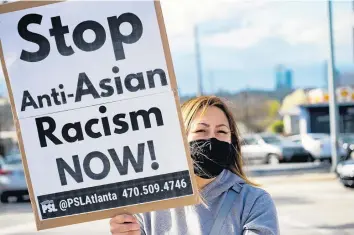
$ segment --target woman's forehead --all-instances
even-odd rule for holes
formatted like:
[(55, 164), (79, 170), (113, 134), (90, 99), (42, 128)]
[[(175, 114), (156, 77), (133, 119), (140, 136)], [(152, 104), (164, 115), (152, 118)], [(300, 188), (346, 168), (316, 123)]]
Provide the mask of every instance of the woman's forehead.
[(210, 106), (204, 110), (199, 110), (194, 118), (192, 122), (195, 125), (199, 125), (197, 124), (202, 123), (212, 125), (219, 125), (223, 124), (227, 126), (229, 126), (228, 120), (227, 117), (223, 111), (219, 108), (214, 106)]

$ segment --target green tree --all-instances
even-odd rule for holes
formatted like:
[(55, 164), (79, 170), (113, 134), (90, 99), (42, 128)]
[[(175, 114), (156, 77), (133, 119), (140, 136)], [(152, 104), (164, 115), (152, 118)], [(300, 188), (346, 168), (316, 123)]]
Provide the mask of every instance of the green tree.
[(284, 124), (282, 120), (278, 120), (274, 121), (271, 125), (270, 128), (269, 128), (271, 132), (275, 133), (282, 134), (284, 130)]
[(277, 117), (279, 110), (281, 106), (280, 102), (276, 100), (269, 100), (268, 102), (267, 100), (268, 111), (268, 115), (270, 118), (274, 118)]

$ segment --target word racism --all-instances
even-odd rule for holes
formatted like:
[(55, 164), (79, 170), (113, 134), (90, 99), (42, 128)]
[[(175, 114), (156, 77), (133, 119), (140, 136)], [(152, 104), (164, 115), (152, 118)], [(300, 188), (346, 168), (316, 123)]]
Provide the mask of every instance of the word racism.
[[(55, 133), (57, 126), (55, 121), (56, 120), (49, 116), (45, 116), (41, 117), (35, 118), (40, 145), (42, 148), (47, 146), (47, 138), (55, 145), (62, 145), (64, 140), (68, 143), (72, 143), (82, 141), (87, 137), (95, 139), (103, 136), (110, 136), (112, 133), (112, 127), (108, 118), (105, 116), (100, 119), (96, 118), (90, 119), (83, 125), (79, 120), (78, 122), (68, 123), (62, 126), (59, 132), (63, 140), (58, 137), (58, 133)], [(119, 113), (113, 116), (112, 121), (115, 126), (113, 133), (118, 134), (123, 134), (128, 133), (130, 126), (134, 132), (140, 129), (138, 118), (142, 119), (145, 129), (151, 128), (152, 126), (150, 118), (152, 114), (155, 116), (157, 126), (163, 126), (164, 124), (162, 114), (160, 109), (156, 107), (152, 107), (148, 110), (141, 110), (130, 112), (129, 113), (128, 121), (126, 118), (127, 114), (123, 113)], [(107, 109), (105, 106), (100, 106), (98, 111), (102, 114), (106, 113)], [(96, 125), (101, 126), (102, 131), (94, 131)], [(73, 131), (75, 134), (71, 135)]]
[[(51, 93), (49, 94), (38, 95), (35, 100), (29, 91), (25, 90), (22, 97), (21, 111), (26, 111), (26, 108), (31, 107), (35, 109), (46, 107), (50, 107), (53, 105), (60, 105), (67, 104), (69, 98), (74, 98), (74, 102), (80, 102), (84, 96), (89, 96), (98, 99), (102, 97), (109, 97), (115, 94), (119, 95), (124, 93), (123, 85), (130, 92), (138, 92), (146, 89), (146, 86), (144, 77), (147, 77), (149, 89), (155, 88), (155, 80), (153, 79), (159, 78), (162, 86), (168, 85), (165, 72), (161, 69), (156, 69), (154, 70), (146, 71), (146, 76), (141, 72), (129, 74), (124, 78), (124, 82), (122, 82), (121, 77), (117, 76), (112, 79), (110, 78), (101, 79), (97, 85), (93, 84), (87, 74), (83, 72), (79, 74), (75, 95), (71, 93), (67, 94), (64, 90), (63, 84), (59, 84), (59, 92), (54, 88), (51, 89)], [(114, 66), (112, 69), (113, 73), (118, 73), (120, 68)], [(136, 85), (132, 85), (135, 81)]]

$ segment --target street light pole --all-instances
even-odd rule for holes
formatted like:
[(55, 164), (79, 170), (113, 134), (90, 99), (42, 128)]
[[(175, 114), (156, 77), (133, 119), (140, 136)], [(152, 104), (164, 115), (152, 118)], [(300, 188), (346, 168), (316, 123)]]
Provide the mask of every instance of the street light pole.
[(199, 96), (203, 95), (203, 91), (202, 76), (201, 60), (200, 51), (200, 47), (199, 36), (198, 27), (197, 24), (194, 28), (195, 47), (196, 62), (197, 70), (197, 96)]
[(328, 14), (329, 36), (329, 42), (330, 48), (329, 52), (328, 75), (328, 79), (329, 101), (330, 123), (331, 143), (332, 165), (332, 172), (335, 171), (338, 161), (338, 119), (339, 115), (337, 103), (336, 90), (335, 56), (334, 45), (333, 35), (332, 12), (332, 1), (328, 0)]

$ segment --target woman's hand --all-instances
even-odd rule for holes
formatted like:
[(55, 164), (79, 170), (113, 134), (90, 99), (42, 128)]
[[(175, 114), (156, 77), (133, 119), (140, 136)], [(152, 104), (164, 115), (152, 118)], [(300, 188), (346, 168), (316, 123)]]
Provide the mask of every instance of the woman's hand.
[(135, 217), (131, 215), (125, 214), (121, 214), (123, 215), (118, 215), (114, 217), (110, 220), (110, 230), (112, 234), (113, 235), (141, 235), (140, 229), (140, 225)]

